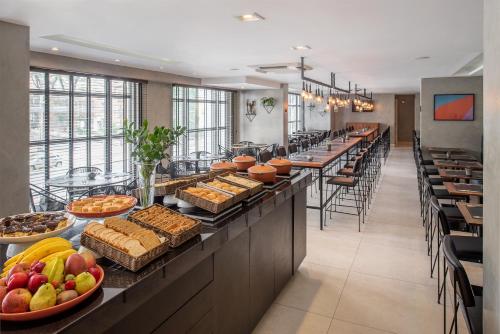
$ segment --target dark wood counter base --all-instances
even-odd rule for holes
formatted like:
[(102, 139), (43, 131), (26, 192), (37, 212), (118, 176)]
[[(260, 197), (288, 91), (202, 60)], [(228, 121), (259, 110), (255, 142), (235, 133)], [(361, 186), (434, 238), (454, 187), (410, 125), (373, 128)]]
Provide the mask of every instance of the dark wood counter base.
[(268, 308), (299, 266), (306, 254), (306, 188), (311, 182), (311, 173), (302, 174), (229, 221), (222, 227), (206, 228), (201, 236), (180, 247), (137, 273), (126, 271), (107, 261), (103, 263), (106, 273), (103, 289), (83, 305), (58, 316), (38, 321), (25, 323), (1, 323), (1, 333), (93, 333), (250, 333)]

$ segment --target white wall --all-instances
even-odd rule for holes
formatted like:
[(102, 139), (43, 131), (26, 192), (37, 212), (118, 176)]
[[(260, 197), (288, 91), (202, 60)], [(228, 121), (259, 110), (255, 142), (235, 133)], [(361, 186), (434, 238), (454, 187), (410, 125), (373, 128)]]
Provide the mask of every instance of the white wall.
[[(483, 82), (482, 77), (447, 77), (445, 78), (424, 78), (421, 82), (421, 96), (422, 108), (420, 129), (421, 145), (427, 147), (433, 146), (450, 147), (457, 147), (479, 152), (481, 148), (481, 138), (483, 131)], [(475, 94), (475, 121), (434, 121), (434, 94), (461, 94), (463, 93), (471, 93)]]
[(361, 112), (343, 111), (336, 114), (335, 125), (336, 129), (343, 128), (349, 122), (370, 122), (381, 123), (382, 128), (387, 125), (391, 127), (391, 143), (394, 143), (395, 137), (394, 133), (395, 129), (395, 94), (374, 94), (373, 99), (375, 103), (373, 112)]
[(29, 28), (27, 27), (0, 21), (0, 148), (0, 182), (2, 189), (0, 197), (0, 217), (12, 214), (27, 212), (29, 208), (29, 104)]
[(500, 58), (500, 40), (498, 36), (500, 29), (500, 2), (496, 0), (484, 0), (484, 7), (484, 130), (484, 190), (485, 194), (484, 199), (484, 275), (483, 312), (484, 334), (500, 333), (500, 242), (500, 204), (500, 132), (498, 128), (500, 121), (500, 68), (497, 63)]
[(315, 108), (311, 110), (308, 102), (306, 102), (304, 112), (304, 123), (306, 130), (331, 130), (331, 120), (333, 111), (325, 113), (323, 112), (324, 108), (324, 105), (320, 105)]
[[(273, 143), (286, 144), (287, 128), (287, 114), (284, 115), (288, 102), (287, 98), (288, 90), (288, 85), (283, 85), (282, 89), (256, 90), (247, 90), (240, 92), (238, 104), (239, 114), (239, 124), (238, 141), (252, 141), (256, 143), (273, 144)], [(276, 104), (272, 112), (269, 113), (265, 110), (260, 101), (262, 97), (274, 97), (276, 100)], [(245, 116), (246, 110), (246, 102), (256, 100), (256, 117), (251, 121)]]

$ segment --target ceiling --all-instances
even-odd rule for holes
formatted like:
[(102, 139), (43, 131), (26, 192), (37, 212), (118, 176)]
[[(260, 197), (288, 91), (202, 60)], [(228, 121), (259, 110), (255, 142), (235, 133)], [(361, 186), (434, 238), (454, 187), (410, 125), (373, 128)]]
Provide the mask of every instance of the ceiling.
[[(255, 65), (298, 62), (300, 56), (306, 56), (306, 64), (314, 68), (306, 74), (318, 80), (329, 81), (331, 71), (337, 73), (337, 85), (346, 86), (348, 80), (376, 93), (401, 93), (418, 91), (421, 77), (451, 76), (482, 52), (482, 1), (460, 0), (301, 0), (147, 0), (0, 0), (0, 19), (31, 26), (31, 50), (51, 53), (52, 46), (59, 48), (58, 54), (112, 63), (141, 68), (203, 78), (252, 76), (291, 84), (291, 87), (300, 88), (300, 73), (259, 73), (249, 66)], [(234, 16), (254, 12), (266, 17), (264, 21), (252, 22), (240, 22)], [(310, 45), (312, 50), (297, 51), (290, 48), (297, 45)], [(418, 60), (419, 56), (431, 58)]]

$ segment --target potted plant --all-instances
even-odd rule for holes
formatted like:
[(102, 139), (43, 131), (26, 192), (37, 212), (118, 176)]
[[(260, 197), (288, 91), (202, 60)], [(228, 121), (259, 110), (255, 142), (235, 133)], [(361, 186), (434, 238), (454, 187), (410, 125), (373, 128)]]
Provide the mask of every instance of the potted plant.
[(131, 155), (135, 160), (138, 170), (138, 177), (139, 194), (141, 205), (145, 207), (152, 205), (154, 200), (154, 189), (156, 168), (161, 159), (169, 159), (168, 148), (177, 143), (179, 137), (183, 135), (186, 129), (183, 127), (167, 128), (163, 126), (154, 128), (152, 132), (148, 130), (148, 121), (144, 120), (141, 126), (137, 127), (133, 121), (129, 123), (125, 119), (124, 130), (125, 142), (132, 145), (132, 150)]
[(269, 113), (273, 110), (276, 103), (276, 99), (273, 97), (263, 97), (262, 99), (261, 97), (261, 102), (265, 110)]

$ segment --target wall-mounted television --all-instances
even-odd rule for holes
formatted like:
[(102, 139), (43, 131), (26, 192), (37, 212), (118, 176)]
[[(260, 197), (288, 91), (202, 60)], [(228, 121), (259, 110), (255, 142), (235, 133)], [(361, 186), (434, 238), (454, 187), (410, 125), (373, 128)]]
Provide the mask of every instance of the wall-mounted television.
[(434, 94), (434, 120), (439, 121), (474, 121), (474, 116), (475, 94)]

